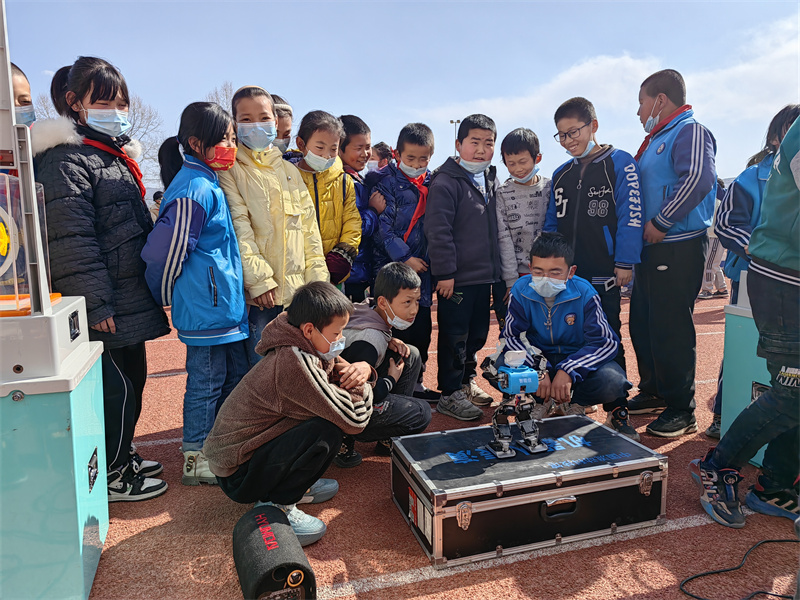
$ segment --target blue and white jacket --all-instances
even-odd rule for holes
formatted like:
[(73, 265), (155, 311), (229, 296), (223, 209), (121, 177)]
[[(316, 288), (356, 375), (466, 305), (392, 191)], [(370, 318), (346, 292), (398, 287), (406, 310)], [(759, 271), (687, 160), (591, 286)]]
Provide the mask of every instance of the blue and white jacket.
[(156, 301), (165, 306), (172, 305), (172, 320), (180, 338), (186, 345), (209, 346), (244, 340), (249, 334), (241, 260), (228, 205), (215, 172), (198, 160), (187, 156), (182, 167), (164, 193), (159, 217), (142, 252), (142, 257), (147, 265), (145, 278)]
[[(583, 381), (589, 374), (616, 357), (619, 344), (619, 339), (610, 326), (601, 306), (600, 297), (589, 282), (579, 277), (573, 277), (567, 281), (566, 289), (555, 296), (553, 307), (548, 307), (544, 299), (530, 286), (532, 275), (526, 275), (518, 280), (511, 290), (508, 312), (502, 334), (508, 350), (527, 350), (520, 336), (525, 332), (528, 343), (540, 349), (550, 362), (550, 356), (568, 354), (566, 358), (553, 366), (568, 373), (574, 382)], [(525, 364), (533, 365), (529, 355)]]
[(774, 159), (775, 154), (769, 154), (761, 162), (746, 169), (730, 185), (718, 209), (714, 231), (721, 243), (728, 251), (725, 261), (724, 274), (734, 281), (739, 281), (741, 272), (748, 269), (750, 258), (744, 249), (750, 242), (750, 235), (759, 222), (764, 191)]
[(716, 174), (715, 161), (716, 143), (713, 135), (693, 118), (693, 111), (689, 109), (675, 117), (667, 126), (653, 137), (638, 160), (641, 176), (643, 192), (645, 219), (652, 222), (659, 231), (667, 233), (663, 242), (683, 241), (704, 235), (711, 224), (716, 199)]

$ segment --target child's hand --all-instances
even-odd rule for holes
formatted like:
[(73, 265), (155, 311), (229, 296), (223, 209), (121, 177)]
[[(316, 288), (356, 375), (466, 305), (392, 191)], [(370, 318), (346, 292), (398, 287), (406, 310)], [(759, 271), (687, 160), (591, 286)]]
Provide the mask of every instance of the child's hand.
[(388, 375), (392, 377), (397, 383), (403, 371), (404, 367), (404, 362), (401, 357), (397, 362), (392, 358), (389, 359)]
[(116, 334), (116, 328), (115, 323), (113, 317), (109, 317), (109, 318), (91, 327), (91, 329), (107, 333)]
[(419, 258), (415, 257), (411, 257), (405, 261), (405, 264), (409, 266), (417, 273), (421, 273), (427, 271), (428, 265), (425, 261)]
[(274, 288), (268, 291), (261, 295), (253, 299), (254, 303), (259, 307), (263, 309), (263, 308), (272, 309), (275, 305), (275, 290), (278, 288)]
[(349, 390), (355, 389), (361, 387), (369, 380), (372, 370), (369, 364), (364, 361), (345, 365), (339, 368), (338, 362), (336, 366), (338, 368), (339, 382), (340, 387)]
[(654, 244), (659, 243), (663, 240), (666, 235), (666, 232), (662, 232), (655, 227), (651, 221), (648, 221), (645, 226), (643, 237), (645, 241)]
[(541, 398), (546, 402), (550, 399), (551, 395), (551, 381), (548, 373), (544, 373), (544, 377), (539, 381), (537, 390), (534, 396)]
[(404, 358), (408, 358), (410, 351), (407, 345), (401, 340), (397, 338), (392, 338), (388, 343), (388, 349), (393, 351), (400, 355), (400, 357)]
[(570, 393), (572, 385), (572, 380), (569, 374), (564, 371), (559, 369), (554, 378), (551, 385), (551, 396), (559, 403), (566, 403), (570, 401)]
[(445, 299), (450, 299), (454, 292), (454, 279), (449, 279), (445, 280), (441, 280), (437, 282), (436, 292)]
[(629, 284), (632, 278), (633, 273), (632, 269), (615, 268), (615, 272), (616, 282), (617, 287), (621, 288)]
[(385, 210), (386, 206), (386, 201), (384, 196), (380, 192), (376, 190), (371, 195), (369, 201), (369, 206), (375, 210), (377, 214), (381, 214)]

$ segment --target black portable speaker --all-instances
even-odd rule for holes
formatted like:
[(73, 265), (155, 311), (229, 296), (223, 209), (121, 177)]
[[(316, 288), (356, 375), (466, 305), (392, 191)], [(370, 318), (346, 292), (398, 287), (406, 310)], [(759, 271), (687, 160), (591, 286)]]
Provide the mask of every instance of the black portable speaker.
[(280, 509), (269, 505), (249, 510), (237, 523), (233, 532), (233, 556), (240, 583), (245, 600), (301, 600), (317, 598), (315, 576), (296, 536), (293, 532), (286, 516)]

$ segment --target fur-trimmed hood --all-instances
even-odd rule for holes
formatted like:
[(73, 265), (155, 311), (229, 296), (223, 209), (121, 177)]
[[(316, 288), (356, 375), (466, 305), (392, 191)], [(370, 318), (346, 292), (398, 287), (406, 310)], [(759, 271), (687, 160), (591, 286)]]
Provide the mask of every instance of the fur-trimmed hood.
[[(73, 120), (66, 117), (59, 117), (55, 119), (37, 120), (31, 128), (31, 147), (33, 155), (36, 156), (59, 145), (81, 145), (84, 138), (77, 130), (77, 125)], [(138, 160), (142, 153), (141, 143), (137, 140), (130, 140), (124, 147), (125, 152), (133, 159)]]

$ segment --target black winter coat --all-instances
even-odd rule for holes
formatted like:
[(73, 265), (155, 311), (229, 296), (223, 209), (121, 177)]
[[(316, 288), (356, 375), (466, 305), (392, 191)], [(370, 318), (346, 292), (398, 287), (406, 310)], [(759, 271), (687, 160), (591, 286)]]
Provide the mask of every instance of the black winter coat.
[(32, 131), (37, 162), (37, 178), (45, 191), (52, 290), (66, 296), (84, 296), (90, 328), (112, 316), (116, 327), (115, 335), (90, 329), (90, 339), (104, 342), (105, 348), (119, 348), (163, 336), (170, 332), (165, 312), (154, 300), (144, 278), (145, 265), (140, 255), (153, 224), (135, 179), (121, 158), (81, 142), (82, 137), (90, 137), (115, 148), (113, 139), (82, 126), (69, 128), (65, 119), (37, 122)]

